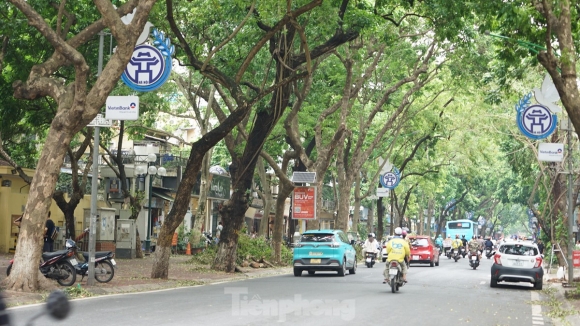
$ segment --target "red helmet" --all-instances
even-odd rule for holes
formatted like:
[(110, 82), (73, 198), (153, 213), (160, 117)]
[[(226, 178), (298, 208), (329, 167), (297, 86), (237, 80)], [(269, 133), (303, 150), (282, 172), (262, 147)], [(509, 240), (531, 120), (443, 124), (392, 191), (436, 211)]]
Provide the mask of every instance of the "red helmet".
[(403, 237), (404, 236), (408, 234), (407, 233), (404, 229), (402, 232)]

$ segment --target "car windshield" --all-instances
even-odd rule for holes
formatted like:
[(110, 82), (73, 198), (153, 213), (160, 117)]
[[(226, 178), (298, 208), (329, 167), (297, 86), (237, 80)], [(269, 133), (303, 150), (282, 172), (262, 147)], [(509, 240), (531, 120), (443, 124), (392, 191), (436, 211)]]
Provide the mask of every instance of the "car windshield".
[(534, 256), (538, 255), (538, 250), (534, 247), (525, 246), (520, 244), (503, 244), (505, 245), (501, 246), (500, 251), (502, 253), (513, 255), (530, 256)]
[(421, 247), (428, 247), (429, 245), (428, 240), (426, 239), (416, 239), (412, 241), (412, 245), (414, 246)]
[(334, 234), (303, 234), (301, 238), (300, 242), (334, 242)]

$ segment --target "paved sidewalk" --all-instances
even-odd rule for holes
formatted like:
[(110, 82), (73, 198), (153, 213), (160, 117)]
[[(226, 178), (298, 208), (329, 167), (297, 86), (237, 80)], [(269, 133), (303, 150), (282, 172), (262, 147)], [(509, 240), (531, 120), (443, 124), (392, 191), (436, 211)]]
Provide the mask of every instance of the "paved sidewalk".
[[(190, 260), (192, 256), (180, 255), (170, 257), (169, 276), (168, 280), (150, 279), (153, 257), (146, 257), (142, 259), (116, 259), (117, 265), (113, 279), (108, 283), (97, 283), (92, 286), (88, 286), (86, 277), (82, 280), (78, 275), (75, 285), (95, 296), (123, 293), (140, 292), (197, 285), (217, 283), (286, 274), (292, 274), (292, 267), (262, 268), (244, 268), (243, 272), (233, 273), (218, 272), (210, 270), (208, 266), (202, 266), (198, 264), (191, 264)], [(43, 302), (51, 290), (66, 288), (53, 281), (54, 287), (34, 293), (11, 291), (1, 291), (9, 307)], [(6, 269), (13, 255), (0, 254), (0, 283), (6, 276)]]
[[(551, 323), (555, 326), (569, 326), (580, 325), (580, 300), (570, 300), (565, 297), (565, 292), (574, 289), (565, 287), (561, 281), (556, 277), (557, 268), (552, 267), (551, 272), (545, 267), (544, 282), (544, 289), (546, 289), (548, 285), (556, 290), (555, 297), (562, 305), (562, 310), (575, 310), (576, 314), (563, 318), (553, 318)], [(580, 275), (580, 268), (574, 268), (574, 279), (577, 280)], [(542, 310), (548, 312), (549, 308), (545, 306), (542, 306)], [(567, 270), (566, 272), (566, 279), (567, 277)]]

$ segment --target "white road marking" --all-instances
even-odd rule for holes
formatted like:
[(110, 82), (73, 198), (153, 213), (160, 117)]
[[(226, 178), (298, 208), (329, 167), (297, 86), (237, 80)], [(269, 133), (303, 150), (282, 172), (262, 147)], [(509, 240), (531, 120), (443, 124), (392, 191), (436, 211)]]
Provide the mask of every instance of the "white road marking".
[[(531, 305), (532, 309), (532, 324), (535, 325), (544, 325), (542, 312), (541, 309), (541, 305), (533, 304)], [(532, 291), (531, 294), (531, 300), (532, 302), (539, 301), (541, 296), (537, 293), (539, 292)]]

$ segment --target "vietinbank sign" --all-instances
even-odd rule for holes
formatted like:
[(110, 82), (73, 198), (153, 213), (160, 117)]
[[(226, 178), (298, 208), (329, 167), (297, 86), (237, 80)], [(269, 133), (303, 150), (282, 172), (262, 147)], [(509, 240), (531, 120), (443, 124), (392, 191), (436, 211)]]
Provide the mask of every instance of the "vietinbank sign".
[(106, 110), (105, 115), (106, 119), (113, 120), (137, 120), (139, 116), (139, 96), (108, 96), (106, 103)]

